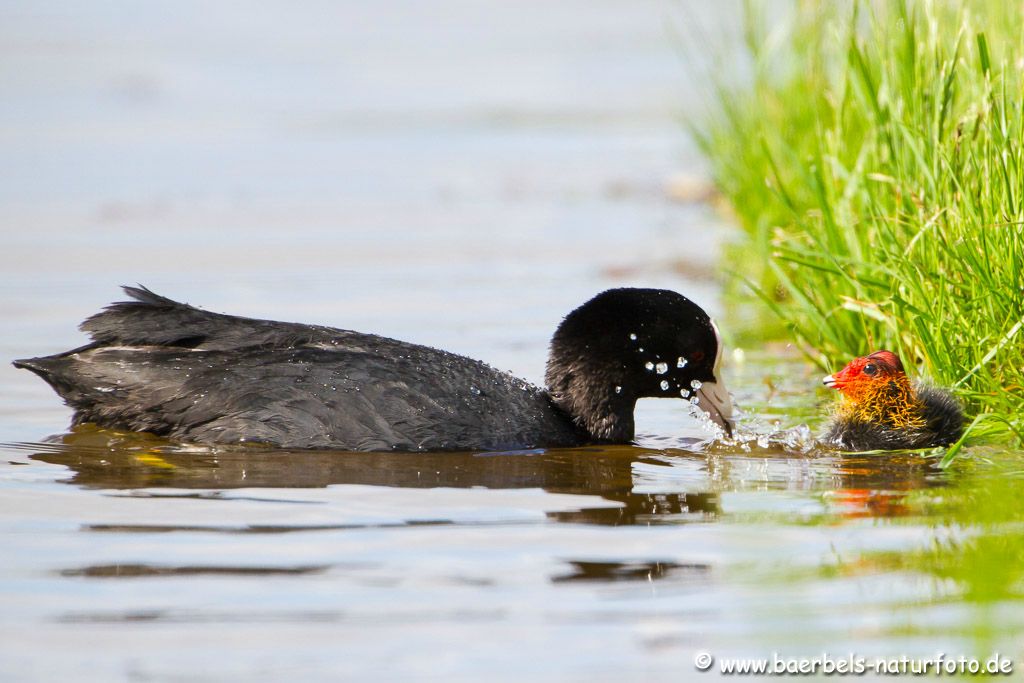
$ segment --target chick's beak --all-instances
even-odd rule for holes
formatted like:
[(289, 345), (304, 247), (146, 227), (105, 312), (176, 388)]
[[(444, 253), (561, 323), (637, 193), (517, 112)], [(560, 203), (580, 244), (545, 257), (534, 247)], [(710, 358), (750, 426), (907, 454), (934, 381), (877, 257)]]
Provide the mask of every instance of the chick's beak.
[(719, 382), (705, 382), (695, 392), (699, 399), (697, 406), (707, 413), (711, 420), (722, 428), (727, 437), (732, 437), (735, 421), (735, 412), (730, 395), (723, 384)]
[(825, 386), (831, 388), (838, 388), (838, 381), (834, 375), (828, 375), (823, 378), (822, 382)]

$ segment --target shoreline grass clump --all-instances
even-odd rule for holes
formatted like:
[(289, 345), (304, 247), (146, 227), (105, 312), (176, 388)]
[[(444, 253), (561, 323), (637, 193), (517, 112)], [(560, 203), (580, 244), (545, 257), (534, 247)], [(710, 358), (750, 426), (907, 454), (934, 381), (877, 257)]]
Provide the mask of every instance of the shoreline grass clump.
[(956, 392), (974, 418), (972, 433), (1023, 442), (1024, 424), (1024, 7), (1019, 3), (935, 2), (794, 3), (783, 29), (748, 5), (746, 43), (752, 65), (748, 79), (716, 82), (713, 113), (696, 128), (721, 193), (734, 209), (744, 237), (727, 255), (738, 275), (783, 322), (784, 326), (811, 358), (826, 367), (880, 348), (895, 350), (909, 367)]

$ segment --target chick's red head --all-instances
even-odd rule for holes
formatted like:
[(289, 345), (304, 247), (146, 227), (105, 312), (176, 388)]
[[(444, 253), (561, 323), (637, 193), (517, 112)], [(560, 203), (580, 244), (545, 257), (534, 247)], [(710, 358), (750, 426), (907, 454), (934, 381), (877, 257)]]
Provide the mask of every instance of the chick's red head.
[(897, 355), (887, 350), (880, 350), (865, 356), (856, 358), (848, 363), (841, 371), (823, 378), (823, 383), (828, 387), (838, 389), (846, 398), (856, 401), (879, 385), (896, 380), (902, 382), (907, 381), (902, 363)]

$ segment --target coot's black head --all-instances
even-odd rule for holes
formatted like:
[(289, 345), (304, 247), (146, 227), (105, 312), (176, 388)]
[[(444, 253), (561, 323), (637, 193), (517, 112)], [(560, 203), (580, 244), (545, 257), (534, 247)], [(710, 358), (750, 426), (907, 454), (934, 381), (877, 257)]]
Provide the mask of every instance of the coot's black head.
[(633, 438), (633, 412), (636, 400), (645, 397), (672, 397), (693, 401), (730, 435), (732, 427), (732, 404), (719, 375), (719, 363), (722, 349), (717, 329), (707, 314), (698, 306), (682, 295), (668, 290), (623, 288), (605, 291), (570, 313), (554, 333), (545, 378), (553, 400), (596, 439), (627, 442)]

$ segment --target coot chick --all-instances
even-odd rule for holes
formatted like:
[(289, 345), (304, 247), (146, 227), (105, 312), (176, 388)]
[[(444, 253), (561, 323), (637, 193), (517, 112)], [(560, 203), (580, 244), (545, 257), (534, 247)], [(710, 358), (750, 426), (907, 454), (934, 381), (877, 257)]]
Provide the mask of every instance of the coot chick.
[(963, 413), (957, 400), (945, 390), (909, 380), (898, 356), (889, 351), (882, 350), (853, 360), (840, 371), (823, 379), (824, 384), (841, 392), (842, 398), (838, 411), (825, 436), (825, 440), (843, 449), (856, 451), (930, 448), (951, 444), (961, 437), (963, 426)]
[(15, 361), (14, 366), (31, 370), (47, 381), (74, 411), (73, 423), (149, 432), (176, 440), (205, 444), (256, 442), (280, 447), (357, 450), (502, 450), (630, 442), (634, 436), (634, 405), (641, 396), (690, 398), (727, 432), (731, 431), (732, 404), (718, 374), (721, 346), (715, 325), (701, 308), (676, 292), (653, 289), (613, 289), (602, 293), (567, 315), (552, 338), (544, 390), (476, 360), (435, 349), (374, 335), (326, 327), (245, 318), (208, 312), (158, 295), (141, 286), (123, 288), (132, 301), (114, 303), (81, 324), (93, 343), (53, 356)]

